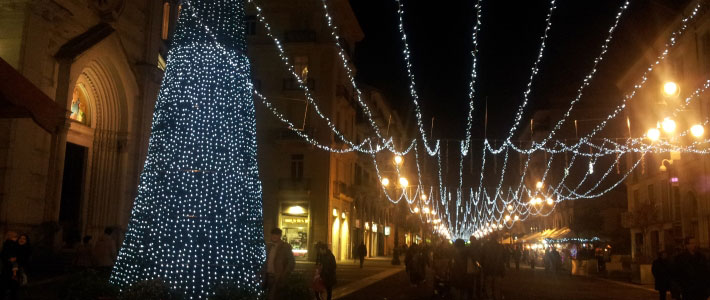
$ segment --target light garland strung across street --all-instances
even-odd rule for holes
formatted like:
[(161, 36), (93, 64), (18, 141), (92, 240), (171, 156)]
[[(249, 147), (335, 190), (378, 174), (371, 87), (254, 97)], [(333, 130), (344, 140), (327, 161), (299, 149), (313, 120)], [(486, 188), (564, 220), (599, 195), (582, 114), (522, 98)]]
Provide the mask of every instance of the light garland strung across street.
[[(515, 221), (525, 220), (531, 211), (523, 199), (524, 195), (533, 195), (537, 193), (521, 184), (517, 189), (507, 188), (508, 197), (503, 196), (503, 182), (508, 164), (509, 150), (530, 155), (535, 151), (545, 151), (553, 154), (568, 152), (574, 153), (574, 157), (581, 156), (589, 158), (590, 171), (574, 189), (560, 182), (556, 190), (550, 191), (557, 195), (553, 202), (558, 203), (564, 200), (570, 200), (599, 195), (603, 193), (591, 194), (604, 180), (613, 168), (614, 164), (604, 174), (598, 184), (583, 193), (576, 193), (593, 169), (596, 161), (602, 157), (613, 155), (617, 157), (630, 152), (645, 153), (649, 152), (654, 153), (666, 152), (671, 149), (696, 153), (708, 153), (707, 149), (700, 148), (708, 140), (698, 141), (684, 148), (665, 141), (659, 141), (651, 145), (644, 144), (644, 138), (630, 139), (624, 146), (610, 139), (600, 139), (600, 145), (594, 144), (591, 138), (619, 113), (618, 109), (597, 127), (595, 131), (579, 140), (576, 144), (568, 145), (558, 140), (552, 148), (545, 146), (554, 134), (554, 130), (543, 142), (537, 143), (533, 142), (530, 149), (519, 148), (511, 140), (512, 135), (498, 148), (492, 147), (488, 140), (484, 140), (481, 169), (478, 190), (469, 189), (469, 200), (464, 200), (463, 177), (462, 169), (464, 157), (469, 153), (470, 143), (470, 130), (466, 130), (466, 139), (461, 143), (460, 152), (458, 188), (453, 193), (446, 188), (441, 177), (441, 147), (439, 141), (429, 141), (423, 128), (416, 91), (409, 61), (409, 50), (403, 30), (403, 5), (398, 1), (398, 12), (400, 19), (400, 28), (405, 46), (405, 57), (411, 82), (410, 91), (414, 99), (418, 124), (423, 146), (429, 155), (437, 157), (439, 178), (439, 197), (434, 197), (435, 193), (432, 186), (426, 200), (419, 196), (424, 194), (415, 139), (411, 141), (404, 151), (397, 151), (392, 143), (392, 139), (386, 139), (379, 134), (379, 129), (370, 117), (369, 121), (378, 135), (376, 139), (368, 138), (363, 143), (355, 144), (342, 137), (342, 140), (351, 147), (347, 149), (338, 149), (321, 144), (303, 132), (297, 132), (298, 135), (321, 149), (338, 153), (354, 151), (358, 151), (371, 154), (380, 179), (379, 168), (374, 154), (384, 150), (403, 155), (414, 149), (417, 163), (417, 172), (419, 184), (412, 194), (404, 192), (397, 200), (393, 199), (385, 192), (389, 200), (396, 203), (405, 198), (409, 204), (422, 206), (436, 203), (439, 208), (432, 207), (430, 211), (443, 221), (446, 216), (446, 232), (456, 235), (485, 228), (489, 230), (493, 227), (502, 228), (504, 215), (510, 205), (517, 213), (529, 212), (524, 215), (516, 215)], [(487, 151), (493, 155), (505, 155), (500, 179), (494, 193), (489, 195), (483, 185)], [(602, 60), (613, 32), (617, 26), (622, 13), (628, 6), (627, 0), (617, 14), (609, 36), (602, 47), (602, 52), (595, 62), (594, 66), (578, 91), (578, 95), (572, 102), (568, 111), (572, 110), (575, 103), (581, 99), (581, 91), (588, 85), (596, 71), (597, 64)], [(340, 52), (340, 56), (362, 108), (370, 115), (366, 104), (359, 99), (360, 93), (355, 84), (349, 64), (338, 41), (339, 37), (336, 33), (337, 27), (333, 25), (325, 0), (322, 0), (328, 23)], [(474, 85), (476, 77), (477, 32), (480, 27), (481, 2), (476, 4), (477, 18), (474, 30), (474, 41), (472, 77), (469, 96), (469, 115), (471, 116), (474, 108)], [(669, 43), (657, 62), (645, 72), (641, 84), (636, 85), (634, 89), (639, 89), (646, 81), (646, 75), (667, 56), (670, 47), (674, 45), (677, 38), (687, 27), (687, 23), (697, 15), (697, 7), (690, 16), (683, 19), (681, 30), (674, 32)], [(531, 73), (531, 81), (538, 72), (537, 65), (541, 59), (544, 48), (544, 41), (551, 24), (550, 20), (555, 1), (551, 1), (551, 9), (547, 19), (547, 24), (541, 48)], [(274, 40), (286, 65), (308, 95), (308, 87), (301, 81), (286, 57), (279, 41), (270, 35)], [(274, 114), (292, 130), (299, 131), (261, 95), (256, 94)], [(531, 82), (524, 94), (524, 99), (521, 109), (526, 106), (531, 88)], [(325, 115), (318, 113), (326, 121), (333, 132), (341, 135)], [(587, 153), (579, 150), (583, 145), (595, 149), (595, 153)], [(453, 199), (456, 211), (451, 221), (450, 206)], [(633, 97), (634, 93), (624, 98), (621, 109), (625, 108), (625, 103)], [(544, 177), (546, 179), (554, 154), (548, 162)], [(685, 106), (695, 96), (700, 93), (695, 93), (686, 99)], [(467, 128), (471, 128), (472, 116), (467, 119)], [(568, 116), (568, 114), (557, 123), (561, 125)], [(435, 142), (435, 147), (430, 147), (426, 142)], [(611, 188), (617, 186), (622, 181), (616, 181)], [(520, 119), (516, 113), (516, 122), (519, 126)], [(373, 147), (372, 142), (377, 140), (381, 141)], [(310, 102), (315, 106), (315, 101), (308, 96)], [(265, 23), (265, 19), (260, 15), (259, 20)], [(565, 178), (569, 171), (569, 166), (565, 171)], [(528, 166), (529, 158), (525, 164), (525, 170)], [(369, 144), (370, 148), (366, 149), (365, 144)], [(270, 26), (265, 25), (270, 33)], [(638, 166), (638, 161), (633, 167)], [(261, 8), (257, 11), (261, 14)], [(433, 217), (427, 216), (427, 220)], [(707, 88), (707, 83), (703, 89)], [(460, 220), (462, 215), (464, 220)]]

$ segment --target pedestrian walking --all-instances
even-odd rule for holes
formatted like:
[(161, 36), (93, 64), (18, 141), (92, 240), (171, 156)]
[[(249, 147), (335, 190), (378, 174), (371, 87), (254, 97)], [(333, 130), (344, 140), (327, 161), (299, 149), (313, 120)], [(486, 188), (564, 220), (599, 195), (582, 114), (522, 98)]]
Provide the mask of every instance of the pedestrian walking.
[(707, 260), (704, 255), (698, 252), (697, 247), (697, 243), (695, 239), (689, 239), (686, 245), (686, 249), (676, 257), (675, 262), (677, 268), (681, 292), (681, 296), (683, 300), (705, 300), (708, 296), (709, 276)]
[(483, 246), (482, 253), (482, 265), (485, 283), (485, 288), (486, 294), (489, 299), (502, 299), (500, 288), (500, 282), (505, 274), (505, 249), (497, 241), (497, 234), (491, 234), (489, 238)]
[(469, 263), (470, 259), (469, 252), (466, 248), (464, 240), (458, 238), (454, 243), (454, 247), (455, 249), (451, 271), (452, 284), (456, 291), (457, 299), (465, 300), (472, 296), (471, 278), (473, 271), (472, 269), (469, 275)]
[(93, 263), (92, 258), (92, 248), (90, 242), (93, 236), (87, 235), (82, 239), (82, 243), (77, 247), (75, 257), (73, 262), (74, 266), (75, 266), (81, 269), (85, 269), (91, 267), (92, 267)]
[[(326, 294), (325, 299), (330, 300), (332, 299), (332, 291), (337, 281), (336, 276), (336, 263), (335, 258), (333, 254), (329, 248), (325, 245), (320, 245), (318, 251), (320, 255), (320, 265), (317, 266), (317, 270), (319, 270), (319, 274), (323, 284), (324, 289)], [(324, 300), (322, 293), (316, 292), (316, 300)]]
[(11, 300), (17, 299), (17, 293), (20, 285), (19, 276), (18, 252), (19, 250), (18, 237), (17, 233), (11, 231), (6, 233), (6, 239), (3, 244), (3, 248), (0, 252), (0, 299), (4, 299), (8, 294)]
[(363, 240), (357, 248), (357, 257), (359, 258), (360, 262), (360, 268), (363, 268), (363, 264), (366, 256), (367, 254), (367, 249), (365, 244)]
[(452, 279), (451, 271), (452, 263), (451, 250), (447, 241), (442, 241), (440, 245), (434, 250), (432, 268), (433, 266), (434, 279), (433, 286), (434, 284), (433, 292), (435, 297), (439, 299), (450, 299), (451, 295), (450, 288), (451, 290), (451, 277)]
[(483, 287), (483, 273), (482, 269), (481, 260), (482, 255), (481, 252), (482, 250), (481, 241), (477, 240), (474, 236), (470, 236), (470, 244), (468, 247), (468, 251), (470, 260), (469, 262), (470, 266), (468, 268), (471, 274), (470, 279), (470, 284), (472, 289), (472, 293), (475, 299), (481, 299), (481, 295)]
[[(293, 256), (292, 249), (290, 245), (282, 241), (282, 230), (279, 228), (275, 228), (271, 230), (270, 242), (267, 246), (266, 277), (267, 300), (285, 299), (280, 293), (288, 277), (295, 267), (295, 261)], [(323, 257), (321, 260), (325, 260)]]
[(117, 255), (116, 243), (113, 237), (113, 229), (109, 227), (106, 227), (103, 234), (99, 239), (94, 246), (92, 253), (94, 262), (98, 270), (105, 274), (109, 274), (115, 262)]
[(671, 287), (671, 276), (672, 272), (670, 262), (668, 259), (666, 252), (662, 251), (658, 253), (657, 258), (653, 261), (652, 266), (652, 273), (654, 277), (655, 285), (655, 290), (658, 290), (660, 300), (665, 300), (667, 293)]
[(518, 245), (516, 245), (514, 249), (513, 256), (516, 271), (519, 271), (520, 266), (520, 262), (522, 254)]
[(537, 254), (536, 250), (531, 250), (530, 253), (530, 257), (529, 261), (531, 270), (535, 270), (535, 267), (537, 258)]

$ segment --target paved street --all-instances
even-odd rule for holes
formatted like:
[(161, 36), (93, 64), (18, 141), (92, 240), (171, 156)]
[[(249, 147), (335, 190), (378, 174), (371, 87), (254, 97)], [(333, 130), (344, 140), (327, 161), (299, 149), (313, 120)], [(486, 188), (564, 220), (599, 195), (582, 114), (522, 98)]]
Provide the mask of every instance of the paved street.
[[(536, 270), (522, 269), (518, 271), (510, 271), (504, 280), (502, 288), (505, 299), (533, 299), (537, 300), (554, 299), (652, 299), (656, 298), (657, 294), (645, 287), (636, 286), (628, 283), (615, 282), (598, 278), (564, 275), (555, 275), (547, 274), (542, 270)], [(431, 286), (432, 281), (430, 277), (422, 287), (411, 287), (407, 275), (403, 270), (396, 274), (339, 299), (349, 300), (366, 299), (370, 300), (427, 299), (432, 299), (433, 292)]]

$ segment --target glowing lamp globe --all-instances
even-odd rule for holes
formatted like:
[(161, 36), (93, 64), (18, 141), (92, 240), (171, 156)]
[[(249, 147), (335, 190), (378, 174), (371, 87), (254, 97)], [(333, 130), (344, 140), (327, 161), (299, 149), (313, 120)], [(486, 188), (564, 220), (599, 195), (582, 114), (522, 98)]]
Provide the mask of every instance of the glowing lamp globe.
[(679, 93), (679, 87), (675, 82), (669, 81), (671, 82), (666, 82), (663, 86), (663, 94), (668, 97), (677, 96)]
[(666, 117), (661, 124), (662, 128), (666, 133), (670, 133), (674, 132), (677, 126), (675, 121), (673, 119)]
[(695, 137), (699, 137), (703, 136), (704, 132), (704, 127), (701, 125), (699, 124), (695, 124), (697, 125), (693, 125), (690, 129), (691, 134)]
[(660, 131), (656, 128), (652, 128), (650, 129), (649, 129), (646, 135), (649, 140), (653, 141), (657, 141), (660, 137)]
[(404, 188), (408, 186), (408, 181), (405, 177), (401, 177), (400, 176), (399, 181), (400, 186)]
[(403, 158), (400, 156), (398, 155), (394, 157), (394, 160), (395, 164), (399, 165), (403, 163)]

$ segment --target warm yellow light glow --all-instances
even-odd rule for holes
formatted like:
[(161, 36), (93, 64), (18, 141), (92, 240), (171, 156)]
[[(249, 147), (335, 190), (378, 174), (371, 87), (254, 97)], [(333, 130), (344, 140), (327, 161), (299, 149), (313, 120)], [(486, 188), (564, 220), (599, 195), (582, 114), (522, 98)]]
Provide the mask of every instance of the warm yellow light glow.
[(404, 177), (400, 177), (399, 179), (399, 183), (402, 188), (403, 186), (403, 188), (408, 186), (408, 180)]
[(403, 163), (403, 158), (401, 156), (397, 155), (394, 158), (394, 163), (398, 165)]
[(517, 215), (515, 215), (514, 218), (514, 220), (517, 220), (515, 221), (519, 220), (519, 216)]
[(513, 206), (509, 204), (507, 207), (508, 210), (511, 211), (513, 210)]
[(547, 198), (546, 201), (548, 205), (552, 205), (554, 202), (555, 201), (551, 198)]
[(701, 124), (698, 124), (694, 125), (690, 128), (691, 134), (695, 137), (699, 137), (703, 136), (704, 132), (704, 128)]
[(427, 200), (427, 195), (426, 194), (422, 194), (421, 197), (422, 200), (425, 201)]
[(538, 181), (536, 184), (536, 188), (539, 189), (541, 189), (543, 187), (543, 183), (542, 181)]
[(387, 186), (388, 186), (390, 182), (388, 178), (384, 177), (386, 178), (382, 178), (381, 181), (382, 185), (386, 187)]
[(418, 213), (419, 212), (419, 208), (417, 207), (416, 207), (413, 209), (414, 213)]
[(333, 216), (336, 217), (338, 216), (338, 212), (337, 209), (334, 208), (332, 212), (333, 212)]
[(649, 129), (646, 135), (651, 141), (657, 141), (660, 137), (660, 131), (656, 128), (653, 128)]
[(422, 211), (423, 211), (424, 214), (428, 214), (430, 213), (430, 209), (428, 207), (424, 207)]
[(678, 95), (679, 89), (678, 85), (674, 82), (670, 81), (672, 82), (666, 82), (663, 87), (663, 91), (665, 95), (669, 97)]
[(537, 197), (536, 199), (535, 197), (535, 203), (537, 204), (541, 204), (543, 200), (541, 198)]
[(341, 213), (341, 218), (345, 219), (346, 217), (346, 213), (344, 212)]
[(661, 125), (662, 125), (662, 129), (667, 133), (671, 133), (674, 132), (677, 126), (675, 121), (673, 119), (666, 117), (663, 121)]
[(306, 214), (304, 207), (300, 206), (292, 206), (287, 209), (286, 213), (292, 215), (301, 215)]
[(504, 221), (508, 221), (512, 218), (508, 215), (505, 215), (504, 219), (506, 220)]

